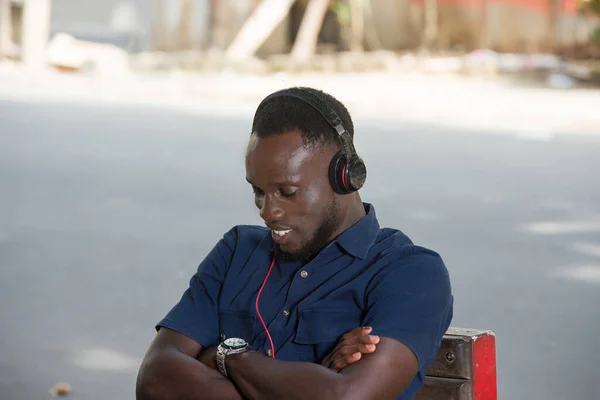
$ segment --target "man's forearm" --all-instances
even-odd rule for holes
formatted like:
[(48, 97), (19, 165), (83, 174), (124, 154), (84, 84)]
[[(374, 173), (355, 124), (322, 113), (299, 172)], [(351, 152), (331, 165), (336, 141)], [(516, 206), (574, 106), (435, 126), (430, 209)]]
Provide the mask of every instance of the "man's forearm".
[(348, 384), (348, 378), (320, 365), (304, 362), (287, 362), (274, 360), (257, 352), (251, 351), (244, 353), (228, 356), (226, 362), (228, 374), (244, 397), (252, 400), (259, 399), (263, 400), (308, 399), (314, 400), (323, 399), (333, 400), (337, 399), (348, 398), (346, 393), (353, 393)]
[(231, 381), (224, 377), (217, 371), (206, 366), (197, 360), (177, 351), (168, 351), (148, 360), (142, 368), (137, 380), (136, 395), (136, 400), (195, 400), (199, 399), (208, 400), (244, 400)]

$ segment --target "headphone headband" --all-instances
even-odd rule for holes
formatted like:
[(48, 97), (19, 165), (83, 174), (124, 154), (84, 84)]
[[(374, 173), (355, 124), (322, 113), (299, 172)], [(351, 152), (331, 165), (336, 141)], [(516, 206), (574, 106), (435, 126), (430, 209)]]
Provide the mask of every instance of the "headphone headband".
[[(336, 132), (340, 138), (341, 145), (342, 145), (347, 156), (351, 157), (356, 154), (351, 135), (344, 127), (341, 119), (336, 112), (323, 101), (319, 96), (307, 89), (298, 87), (281, 90), (273, 93), (266, 97), (261, 103), (258, 108), (273, 98), (282, 97), (293, 97), (303, 101), (309, 104), (318, 112), (319, 112), (328, 123)], [(348, 138), (342, 138), (345, 133)]]
[(303, 101), (311, 106), (323, 116), (323, 117), (336, 132), (340, 135), (347, 131), (343, 126), (342, 121), (338, 114), (322, 100), (317, 95), (306, 89), (298, 87), (290, 88), (278, 91), (271, 94), (264, 99), (258, 107), (259, 108), (273, 98), (284, 97), (293, 97)]
[(350, 193), (361, 188), (366, 178), (366, 168), (363, 162), (357, 154), (354, 146), (352, 137), (343, 125), (342, 121), (338, 114), (317, 94), (306, 88), (298, 87), (294, 87), (275, 92), (267, 96), (259, 105), (257, 110), (266, 103), (274, 98), (283, 97), (291, 97), (296, 98), (308, 104), (320, 114), (336, 132), (339, 138), (339, 141), (344, 153), (336, 155), (332, 161), (330, 173), (331, 182), (336, 192), (343, 194)]

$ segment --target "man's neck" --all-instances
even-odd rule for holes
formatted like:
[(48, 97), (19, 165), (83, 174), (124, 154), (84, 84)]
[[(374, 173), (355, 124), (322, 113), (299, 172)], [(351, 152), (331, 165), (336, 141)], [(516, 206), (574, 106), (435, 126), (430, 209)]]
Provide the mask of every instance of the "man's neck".
[(355, 193), (348, 196), (353, 196), (354, 198), (350, 200), (340, 214), (344, 216), (340, 222), (338, 229), (331, 235), (332, 239), (336, 238), (363, 218), (366, 214), (364, 206), (360, 197), (358, 193)]

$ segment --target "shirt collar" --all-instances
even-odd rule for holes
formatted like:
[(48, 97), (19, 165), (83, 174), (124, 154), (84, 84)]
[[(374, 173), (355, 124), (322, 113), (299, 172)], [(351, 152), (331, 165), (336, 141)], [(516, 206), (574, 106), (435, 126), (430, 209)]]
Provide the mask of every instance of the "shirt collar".
[(355, 257), (362, 259), (366, 258), (371, 247), (377, 238), (380, 228), (373, 205), (368, 203), (363, 203), (366, 213), (367, 214), (356, 223), (345, 231), (335, 240), (346, 252)]

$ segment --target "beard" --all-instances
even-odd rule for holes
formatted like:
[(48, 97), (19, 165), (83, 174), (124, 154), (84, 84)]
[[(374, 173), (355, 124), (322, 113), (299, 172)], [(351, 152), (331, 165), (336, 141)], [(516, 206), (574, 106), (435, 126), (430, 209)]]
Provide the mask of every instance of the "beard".
[(336, 198), (334, 196), (324, 211), (322, 221), (312, 238), (308, 239), (302, 241), (300, 249), (294, 252), (283, 252), (278, 245), (277, 251), (279, 255), (283, 260), (290, 261), (309, 261), (313, 258), (324, 248), (329, 244), (331, 236), (335, 231), (337, 227), (339, 218), (339, 204)]

